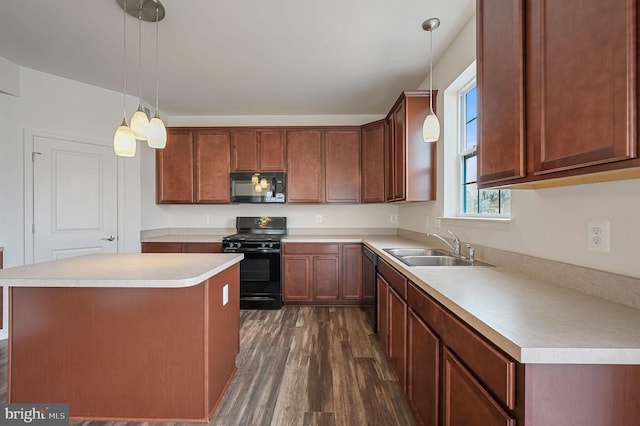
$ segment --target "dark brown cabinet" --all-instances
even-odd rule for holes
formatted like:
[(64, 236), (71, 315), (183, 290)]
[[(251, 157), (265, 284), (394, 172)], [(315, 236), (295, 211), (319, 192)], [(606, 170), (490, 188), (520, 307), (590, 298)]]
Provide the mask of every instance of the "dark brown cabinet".
[(378, 274), (377, 277), (377, 330), (378, 338), (384, 350), (388, 355), (389, 347), (389, 311), (388, 307), (389, 303), (389, 291), (390, 287), (382, 275)]
[(391, 287), (389, 290), (388, 310), (389, 320), (389, 347), (388, 352), (390, 360), (398, 376), (401, 385), (406, 392), (406, 346), (407, 302), (396, 292)]
[(287, 202), (292, 203), (321, 203), (323, 200), (322, 181), (322, 132), (318, 130), (296, 130), (287, 132)]
[(285, 171), (285, 138), (283, 130), (269, 130), (239, 129), (231, 131), (232, 139), (232, 145), (233, 171)]
[(364, 302), (365, 296), (363, 293), (363, 265), (362, 244), (342, 244), (341, 274), (342, 272), (341, 280), (342, 284), (340, 298), (345, 301), (351, 300), (358, 303)]
[(142, 253), (222, 253), (222, 243), (217, 242), (207, 243), (192, 243), (170, 242), (142, 242), (141, 245)]
[(324, 132), (324, 180), (325, 194), (324, 201), (328, 203), (360, 203), (360, 129), (352, 130), (328, 130)]
[(230, 201), (230, 178), (229, 174), (230, 170), (230, 137), (228, 132), (212, 130), (197, 130), (195, 134), (196, 181), (195, 190), (196, 194), (195, 199), (195, 203), (206, 204), (228, 204)]
[[(479, 0), (478, 5), (478, 42), (479, 145), (478, 149), (480, 186), (487, 187), (509, 184), (521, 187), (536, 187), (535, 182), (564, 177), (556, 185), (578, 183), (585, 180), (569, 178), (599, 172), (606, 172), (592, 177), (586, 182), (636, 177), (617, 172), (622, 169), (640, 166), (637, 132), (638, 72), (636, 47), (639, 34), (635, 1), (613, 0), (604, 5), (596, 0), (553, 2), (542, 0), (508, 2), (504, 0), (493, 2)], [(593, 31), (592, 24), (597, 20), (611, 23), (609, 31)]]
[(412, 309), (409, 309), (407, 319), (407, 380), (406, 395), (419, 423), (426, 426), (439, 426), (440, 375), (440, 359), (441, 345), (440, 340)]
[(186, 128), (167, 128), (167, 143), (165, 148), (156, 150), (156, 200), (157, 204), (172, 203), (189, 204), (194, 202), (194, 145), (193, 130)]
[(443, 391), (444, 395), (443, 420), (443, 425), (448, 426), (483, 426), (487, 425), (506, 426), (515, 426), (516, 420), (507, 413), (491, 396), (487, 391), (446, 347), (443, 351)]
[(381, 120), (366, 125), (362, 127), (361, 155), (361, 201), (364, 203), (383, 203), (385, 200), (385, 143), (386, 121)]
[[(395, 103), (387, 119), (386, 171), (385, 175), (386, 185), (386, 201), (429, 201), (435, 199), (436, 189), (436, 143), (425, 143), (422, 138), (422, 126), (429, 109), (429, 92), (420, 91), (418, 92), (404, 92)], [(436, 93), (434, 90), (433, 94), (435, 102)]]
[(283, 299), (286, 304), (298, 304), (357, 305), (362, 304), (362, 269), (361, 244), (317, 243), (284, 243), (283, 248)]
[(165, 149), (156, 150), (156, 200), (157, 204), (229, 203), (230, 140), (228, 132), (206, 129), (176, 128), (168, 128), (167, 145)]

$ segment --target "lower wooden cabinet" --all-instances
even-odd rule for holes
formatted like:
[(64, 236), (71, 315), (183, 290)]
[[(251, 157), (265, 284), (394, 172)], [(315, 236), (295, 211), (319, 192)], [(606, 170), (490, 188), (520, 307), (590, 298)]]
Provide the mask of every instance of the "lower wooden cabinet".
[(420, 318), (412, 309), (408, 309), (407, 324), (407, 379), (406, 394), (415, 415), (419, 423), (426, 426), (439, 426), (439, 398), (440, 365), (441, 341), (434, 333)]
[(389, 291), (388, 307), (389, 313), (389, 338), (388, 354), (391, 362), (398, 376), (400, 384), (406, 392), (406, 354), (407, 302), (391, 287)]
[(142, 253), (222, 253), (222, 243), (215, 242), (207, 243), (192, 243), (170, 242), (141, 242), (141, 249)]
[(382, 276), (378, 273), (377, 278), (377, 331), (378, 337), (382, 346), (386, 353), (388, 353), (389, 347), (389, 313), (388, 304), (390, 286)]
[(319, 243), (284, 243), (283, 248), (282, 266), (283, 276), (283, 299), (286, 304), (293, 304), (358, 305), (362, 303), (362, 265), (361, 244)]
[(503, 426), (515, 426), (516, 420), (507, 413), (493, 398), (487, 391), (446, 347), (443, 351), (443, 390), (444, 396), (443, 419), (443, 426), (484, 426), (488, 425)]

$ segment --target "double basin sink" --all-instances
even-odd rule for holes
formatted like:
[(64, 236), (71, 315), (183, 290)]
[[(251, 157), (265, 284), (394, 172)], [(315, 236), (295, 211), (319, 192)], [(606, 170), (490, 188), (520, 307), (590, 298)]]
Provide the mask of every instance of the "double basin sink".
[(409, 266), (494, 266), (483, 262), (470, 260), (439, 249), (417, 248), (386, 248), (385, 251), (405, 264)]

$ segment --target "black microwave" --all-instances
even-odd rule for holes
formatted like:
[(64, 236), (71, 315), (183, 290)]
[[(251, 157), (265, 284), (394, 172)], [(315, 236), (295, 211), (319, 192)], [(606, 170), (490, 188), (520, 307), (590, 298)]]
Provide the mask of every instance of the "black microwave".
[(286, 174), (283, 172), (234, 172), (230, 174), (230, 197), (232, 203), (286, 203)]

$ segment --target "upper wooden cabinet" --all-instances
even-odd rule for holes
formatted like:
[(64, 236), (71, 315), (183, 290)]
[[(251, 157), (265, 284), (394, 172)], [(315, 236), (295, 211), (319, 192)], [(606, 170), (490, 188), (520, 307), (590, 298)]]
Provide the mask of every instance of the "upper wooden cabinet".
[(359, 203), (360, 199), (360, 129), (352, 129), (350, 130), (328, 130), (324, 132), (324, 161), (325, 202), (330, 203)]
[(163, 203), (181, 203), (186, 204), (193, 203), (194, 199), (194, 146), (193, 133), (192, 129), (170, 128), (167, 131), (167, 143), (165, 148), (156, 150), (156, 201), (158, 204)]
[(381, 120), (366, 125), (362, 127), (361, 153), (361, 201), (364, 203), (381, 203), (385, 201), (385, 143), (386, 121)]
[(156, 202), (160, 204), (229, 203), (230, 139), (228, 132), (207, 129), (187, 128), (169, 128), (166, 148), (156, 150)]
[(292, 203), (358, 203), (360, 199), (360, 128), (337, 128), (335, 129), (317, 129), (291, 130), (287, 132), (287, 202)]
[(292, 203), (319, 203), (323, 201), (322, 184), (322, 132), (318, 130), (295, 130), (287, 132), (287, 202)]
[(242, 129), (242, 130), (232, 130), (232, 145), (233, 171), (285, 171), (285, 138), (283, 130), (264, 130)]
[[(436, 187), (436, 143), (425, 143), (422, 138), (422, 126), (429, 109), (429, 91), (417, 91), (415, 92), (404, 92), (395, 103), (387, 119), (388, 132), (386, 166), (386, 201), (429, 201), (435, 199)], [(436, 92), (433, 91), (435, 111), (435, 104)]]
[[(535, 181), (612, 171), (639, 166), (637, 132), (637, 46), (638, 31), (635, 2), (628, 0), (610, 0), (604, 5), (601, 1), (591, 0), (553, 2), (544, 0), (494, 1), (478, 0), (478, 27), (479, 163), (479, 183), (483, 187), (511, 184), (535, 187)], [(613, 180), (622, 174), (606, 173), (592, 178), (596, 180)], [(593, 22), (609, 22), (605, 31), (594, 30)], [(567, 184), (581, 180), (564, 179)]]
[(195, 134), (196, 181), (195, 191), (196, 193), (195, 202), (202, 204), (224, 204), (230, 202), (230, 139), (229, 132), (212, 130), (198, 130)]

